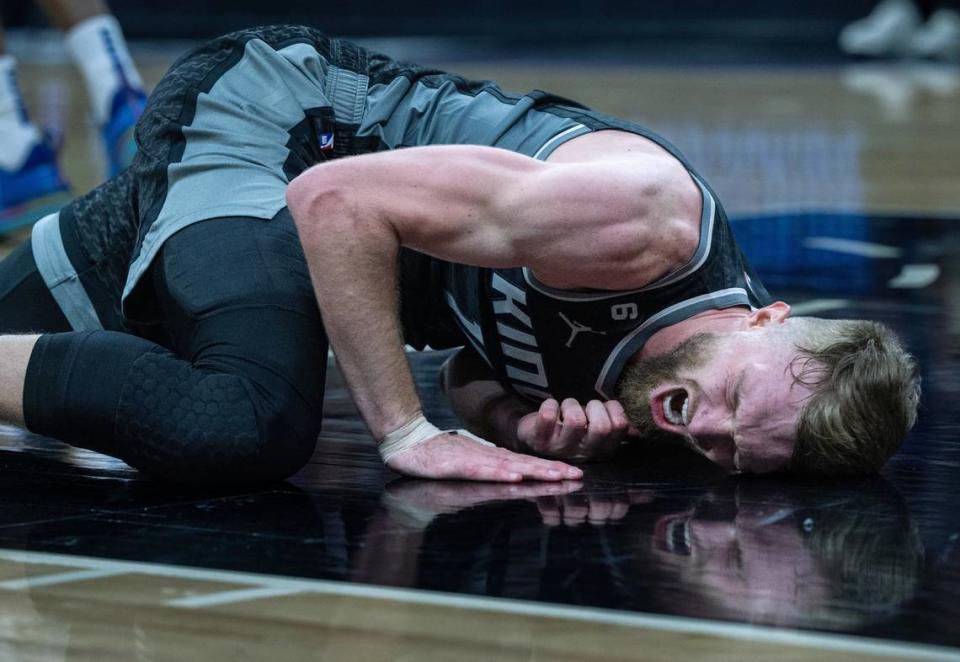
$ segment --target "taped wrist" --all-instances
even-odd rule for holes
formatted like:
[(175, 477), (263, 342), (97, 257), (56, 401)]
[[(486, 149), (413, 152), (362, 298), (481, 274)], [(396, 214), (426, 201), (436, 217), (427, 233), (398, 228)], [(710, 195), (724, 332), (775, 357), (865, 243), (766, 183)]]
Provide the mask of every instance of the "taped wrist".
[(441, 430), (432, 424), (420, 413), (410, 421), (399, 428), (386, 434), (378, 446), (378, 450), (382, 459), (385, 464), (396, 455), (421, 444), (434, 436), (445, 433), (460, 435), (482, 445), (495, 446), (490, 442), (482, 439), (465, 430)]

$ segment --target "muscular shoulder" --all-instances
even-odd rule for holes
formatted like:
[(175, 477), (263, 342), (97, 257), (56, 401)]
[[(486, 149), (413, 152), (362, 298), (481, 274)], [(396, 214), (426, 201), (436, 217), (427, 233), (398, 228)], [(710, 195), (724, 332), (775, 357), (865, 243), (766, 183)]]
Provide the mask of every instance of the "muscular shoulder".
[(542, 228), (553, 240), (550, 253), (555, 259), (546, 260), (535, 268), (537, 276), (547, 284), (559, 288), (589, 287), (603, 289), (631, 289), (644, 286), (680, 268), (690, 260), (698, 247), (702, 198), (699, 188), (679, 161), (665, 153), (645, 153), (583, 162), (558, 164), (540, 176), (555, 179), (549, 186), (555, 190), (552, 196), (537, 196), (543, 199), (552, 199), (557, 209), (540, 217), (555, 224), (559, 218), (565, 227)]
[(685, 265), (696, 250), (701, 201), (698, 188), (678, 161), (665, 153), (644, 152), (571, 162), (545, 163), (500, 149), (471, 146), (430, 146), (362, 156), (313, 167), (289, 184), (286, 198), (302, 239), (316, 232), (338, 232), (358, 240), (358, 245), (390, 236), (402, 244), (445, 260), (487, 267), (528, 266), (547, 284), (562, 288), (632, 289), (643, 286)]

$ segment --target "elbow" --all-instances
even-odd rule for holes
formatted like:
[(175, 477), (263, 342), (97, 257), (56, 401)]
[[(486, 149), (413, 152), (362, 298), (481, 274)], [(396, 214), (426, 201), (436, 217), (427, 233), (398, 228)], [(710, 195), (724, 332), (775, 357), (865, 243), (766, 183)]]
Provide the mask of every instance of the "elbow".
[(316, 215), (315, 210), (317, 206), (317, 201), (323, 197), (318, 187), (322, 182), (317, 176), (316, 168), (311, 168), (293, 179), (287, 186), (285, 197), (286, 204), (295, 222), (296, 226), (302, 237), (309, 230)]
[(320, 251), (327, 253), (340, 251), (346, 242), (351, 244), (387, 242), (392, 248), (399, 241), (393, 226), (384, 216), (376, 205), (369, 200), (369, 190), (360, 182), (348, 178), (348, 173), (341, 168), (330, 168), (324, 164), (307, 170), (289, 183), (286, 190), (286, 204), (295, 224), (302, 245), (308, 255)]
[(294, 178), (288, 183), (285, 194), (285, 200), (288, 207), (292, 213), (300, 211), (307, 202), (307, 198), (311, 189), (311, 183), (314, 178), (314, 168), (310, 168)]
[(317, 231), (318, 227), (321, 223), (327, 224), (338, 216), (330, 212), (335, 208), (344, 209), (342, 189), (336, 185), (322, 168), (315, 166), (296, 177), (287, 185), (285, 201), (303, 242), (308, 243)]

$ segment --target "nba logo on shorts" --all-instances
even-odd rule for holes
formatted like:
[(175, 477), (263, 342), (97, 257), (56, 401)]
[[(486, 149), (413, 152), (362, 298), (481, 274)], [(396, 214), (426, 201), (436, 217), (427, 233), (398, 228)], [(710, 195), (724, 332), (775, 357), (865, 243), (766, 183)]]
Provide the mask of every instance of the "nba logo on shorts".
[(333, 150), (334, 146), (334, 136), (333, 132), (329, 132), (325, 133), (321, 133), (319, 137), (319, 146), (321, 151), (324, 152)]

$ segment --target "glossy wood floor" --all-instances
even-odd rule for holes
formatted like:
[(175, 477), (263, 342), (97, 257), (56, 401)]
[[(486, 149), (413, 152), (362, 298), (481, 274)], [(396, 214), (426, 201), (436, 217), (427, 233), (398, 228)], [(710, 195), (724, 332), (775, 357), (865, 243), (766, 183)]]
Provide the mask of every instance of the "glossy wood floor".
[[(960, 511), (960, 416), (955, 407), (960, 383), (960, 70), (937, 65), (688, 68), (508, 61), (499, 55), (488, 64), (432, 57), (431, 63), (519, 90), (543, 88), (644, 123), (672, 139), (711, 182), (736, 218), (735, 231), (771, 289), (807, 312), (875, 317), (895, 325), (924, 365), (926, 397), (921, 423), (881, 478), (835, 484), (728, 477), (686, 455), (628, 453), (615, 463), (589, 466), (584, 484), (498, 486), (399, 480), (383, 470), (335, 372), (331, 374), (322, 439), (311, 464), (288, 483), (237, 492), (172, 488), (145, 480), (120, 462), (7, 428), (0, 430), (0, 660), (322, 659), (327, 660), (663, 660), (960, 659)], [(32, 59), (21, 40), (22, 80), (37, 119), (65, 131), (63, 166), (78, 193), (98, 183), (103, 161), (78, 81), (49, 45)], [(430, 416), (453, 423), (433, 376), (443, 356), (429, 353), (413, 361)], [(155, 82), (175, 52), (145, 47), (136, 52), (146, 81)]]

